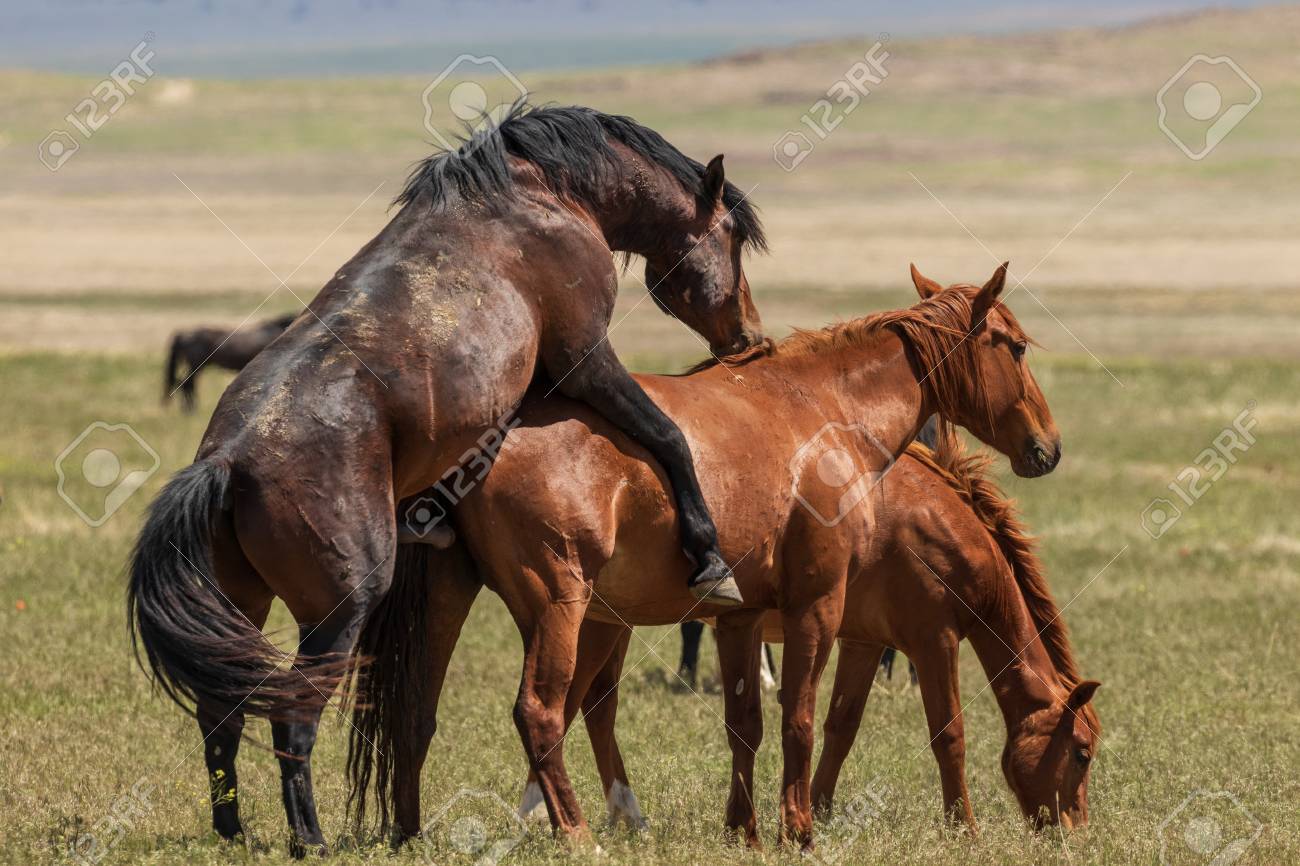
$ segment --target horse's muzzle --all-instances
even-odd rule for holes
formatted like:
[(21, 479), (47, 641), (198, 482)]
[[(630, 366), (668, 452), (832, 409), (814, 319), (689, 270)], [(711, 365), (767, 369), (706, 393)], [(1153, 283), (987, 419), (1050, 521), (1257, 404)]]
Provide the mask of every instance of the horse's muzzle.
[(711, 347), (714, 354), (724, 357), (744, 352), (756, 346), (762, 345), (770, 347), (772, 342), (769, 338), (764, 337), (763, 333), (758, 330), (745, 329), (740, 336), (729, 344), (721, 347)]
[(1033, 437), (1026, 446), (1022, 459), (1013, 468), (1017, 475), (1030, 478), (1040, 477), (1049, 473), (1058, 465), (1061, 455), (1061, 443), (1058, 437), (1053, 443), (1045, 443)]

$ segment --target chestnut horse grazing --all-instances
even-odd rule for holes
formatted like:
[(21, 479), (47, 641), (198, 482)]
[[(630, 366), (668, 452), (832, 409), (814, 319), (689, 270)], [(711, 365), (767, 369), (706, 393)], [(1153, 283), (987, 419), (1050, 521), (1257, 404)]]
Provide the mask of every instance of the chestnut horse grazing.
[(166, 364), (163, 403), (167, 403), (176, 390), (181, 390), (183, 409), (192, 413), (196, 404), (195, 389), (199, 370), (211, 366), (238, 372), (288, 327), (299, 314), (293, 313), (260, 322), (252, 327), (231, 330), (219, 328), (203, 327), (175, 333), (171, 340)]
[[(396, 547), (395, 503), (431, 485), (517, 407), (535, 376), (548, 375), (559, 392), (588, 405), (660, 461), (682, 516), (680, 536), (661, 536), (678, 557), (683, 547), (694, 563), (692, 587), (707, 592), (730, 581), (684, 437), (620, 364), (605, 337), (618, 286), (613, 250), (642, 254), (657, 301), (723, 352), (744, 349), (762, 338), (740, 261), (744, 248), (764, 246), (761, 228), (744, 196), (725, 180), (720, 156), (702, 166), (635, 121), (586, 109), (515, 107), (498, 126), (477, 133), (457, 151), (434, 155), (414, 170), (390, 223), (337, 272), (293, 325), (238, 374), (216, 408), (193, 465), (178, 473), (156, 498), (133, 554), (128, 615), (161, 688), (185, 708), (195, 703), (213, 790), (213, 826), (223, 838), (240, 834), (235, 765), (245, 711), (271, 717), (294, 853), (324, 848), (312, 791), (310, 760), (321, 709), (348, 664), (347, 653), (364, 618), (391, 585)], [(284, 600), (300, 629), (298, 656), (291, 670), (260, 631), (276, 596)]]
[(1013, 506), (986, 475), (987, 455), (962, 456), (955, 435), (944, 436), (937, 454), (919, 446), (900, 461), (881, 493), (870, 551), (859, 580), (850, 582), (849, 599), (840, 633), (840, 653), (821, 754), (811, 790), (815, 808), (829, 812), (841, 767), (853, 743), (884, 647), (899, 647), (915, 665), (942, 787), (944, 811), (949, 818), (976, 828), (965, 781), (963, 720), (958, 677), (958, 649), (963, 638), (970, 641), (989, 679), (1006, 724), (1007, 738), (1001, 761), (1005, 778), (1026, 817), (1037, 826), (1060, 823), (1068, 829), (1088, 823), (1087, 780), (1102, 727), (1090, 701), (1100, 683), (1079, 677), (1066, 627), (1050, 591), (1034, 546)]
[[(1026, 817), (1037, 826), (1061, 823), (1068, 829), (1088, 823), (1087, 785), (1101, 725), (1090, 700), (1099, 683), (1079, 678), (1064, 622), (1050, 592), (1037, 557), (1015, 510), (984, 472), (988, 456), (964, 457), (954, 436), (936, 453), (915, 442), (871, 494), (874, 506), (840, 525), (844, 531), (869, 535), (868, 554), (848, 581), (835, 685), (824, 729), (824, 743), (811, 791), (816, 811), (829, 814), (839, 772), (857, 733), (879, 660), (887, 644), (900, 647), (916, 662), (934, 755), (939, 765), (945, 816), (976, 830), (965, 781), (962, 710), (957, 678), (958, 645), (968, 637), (988, 674), (1008, 728), (1002, 770)], [(645, 826), (614, 735), (618, 686), (632, 629), (589, 619), (582, 626), (578, 664), (565, 713), (569, 722), (581, 707), (612, 819), (636, 827)], [(769, 612), (764, 623), (764, 640), (783, 639), (781, 619)], [(537, 814), (536, 785), (531, 776), (520, 814)], [(739, 682), (723, 682), (724, 693)], [(751, 664), (730, 664), (733, 671)]]
[[(742, 685), (725, 692), (735, 782), (726, 822), (756, 843), (757, 824), (750, 799), (754, 750), (759, 740), (745, 709), (758, 694), (757, 652), (751, 670), (740, 672), (728, 665), (756, 643), (755, 626), (766, 609), (778, 609), (789, 638), (783, 661), (785, 779), (782, 790), (782, 834), (809, 844), (813, 825), (809, 794), (816, 685), (841, 621), (846, 577), (866, 551), (867, 539), (843, 532), (837, 524), (862, 501), (871, 484), (936, 411), (1007, 454), (1019, 473), (1032, 477), (1052, 470), (1060, 453), (1059, 436), (1023, 356), (1027, 338), (1009, 311), (996, 302), (1007, 274), (1005, 265), (983, 286), (940, 287), (914, 273), (922, 301), (913, 307), (792, 336), (770, 351), (756, 350), (734, 364), (711, 364), (686, 377), (638, 376), (655, 401), (677, 420), (692, 446), (708, 500), (719, 519), (720, 539), (745, 596), (746, 608), (718, 617), (718, 641), (726, 675)], [(502, 596), (522, 634), (526, 656), (514, 717), (554, 827), (560, 834), (584, 834), (587, 829), (563, 764), (565, 713), (584, 617), (617, 625), (666, 624), (723, 613), (728, 609), (692, 598), (682, 579), (690, 564), (666, 542), (679, 530), (667, 479), (648, 453), (588, 409), (566, 401), (528, 398), (491, 473), (457, 508), (457, 530), (487, 585)], [(398, 612), (378, 615), (363, 631), (355, 652), (375, 660), (359, 683), (350, 758), (354, 801), (363, 804), (371, 768), (377, 761), (382, 824), (391, 799), (403, 837), (419, 830), (419, 771), (434, 730), (437, 692), (450, 650), (477, 588), (469, 576), (436, 582), (453, 568), (413, 577), (383, 603)]]

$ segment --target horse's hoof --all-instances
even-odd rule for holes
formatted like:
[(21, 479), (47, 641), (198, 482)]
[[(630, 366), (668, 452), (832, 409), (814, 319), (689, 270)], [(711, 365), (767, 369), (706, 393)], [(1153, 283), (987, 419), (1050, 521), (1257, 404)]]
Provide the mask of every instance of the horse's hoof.
[(693, 596), (702, 601), (720, 606), (731, 607), (743, 605), (744, 601), (734, 577), (729, 572), (724, 576), (718, 579), (702, 578), (691, 584), (690, 589)]
[(295, 836), (290, 840), (289, 851), (291, 858), (298, 860), (305, 859), (308, 855), (324, 858), (330, 855), (329, 846), (323, 841), (307, 841)]

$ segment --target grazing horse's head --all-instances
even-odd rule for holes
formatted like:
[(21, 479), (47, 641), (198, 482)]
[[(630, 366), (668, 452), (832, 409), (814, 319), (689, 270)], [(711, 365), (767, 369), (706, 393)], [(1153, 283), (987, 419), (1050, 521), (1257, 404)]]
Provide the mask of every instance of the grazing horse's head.
[(747, 246), (764, 247), (763, 237), (752, 208), (740, 191), (726, 182), (722, 155), (717, 155), (703, 169), (701, 190), (698, 194), (687, 193), (677, 209), (684, 217), (675, 229), (662, 232), (654, 248), (646, 253), (645, 281), (658, 305), (706, 338), (714, 355), (736, 354), (763, 341), (763, 328), (742, 267), (742, 254)]
[(1090, 701), (1100, 682), (1084, 681), (1073, 687), (1066, 699), (1029, 716), (1008, 739), (1002, 757), (1003, 772), (1026, 817), (1039, 829), (1047, 825), (1061, 824), (1067, 829), (1083, 826), (1088, 822), (1088, 781), (1100, 731), (1098, 719)]
[(1045, 475), (1057, 466), (1061, 452), (1061, 439), (1046, 401), (1027, 364), (1030, 340), (1009, 310), (997, 300), (1005, 285), (1008, 264), (1003, 263), (984, 286), (956, 285), (945, 289), (912, 267), (912, 279), (923, 301), (918, 310), (934, 304), (932, 321), (941, 328), (957, 328), (962, 332), (954, 345), (952, 339), (918, 347), (918, 360), (944, 415), (1008, 457), (1015, 473), (1025, 478)]

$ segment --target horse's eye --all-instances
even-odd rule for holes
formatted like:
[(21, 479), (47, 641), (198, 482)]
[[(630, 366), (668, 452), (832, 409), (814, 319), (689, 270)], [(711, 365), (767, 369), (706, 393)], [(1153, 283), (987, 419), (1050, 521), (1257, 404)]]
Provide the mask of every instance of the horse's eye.
[(1076, 761), (1082, 766), (1086, 766), (1091, 761), (1091, 755), (1087, 749), (1075, 749), (1074, 756)]
[(1018, 360), (1026, 354), (1027, 348), (1027, 341), (1018, 341), (1012, 345), (1012, 355)]

